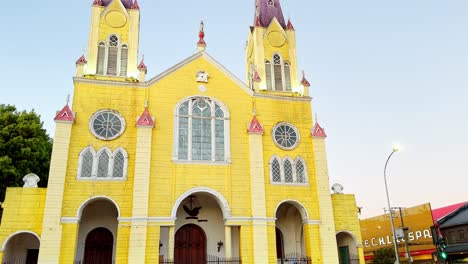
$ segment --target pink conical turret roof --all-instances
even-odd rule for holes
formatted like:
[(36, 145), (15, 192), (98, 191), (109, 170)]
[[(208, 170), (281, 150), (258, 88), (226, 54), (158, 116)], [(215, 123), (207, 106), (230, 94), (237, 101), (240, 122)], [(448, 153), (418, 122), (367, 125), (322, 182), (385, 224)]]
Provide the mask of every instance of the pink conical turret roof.
[[(262, 27), (268, 27), (273, 19), (276, 18), (282, 27), (285, 29), (287, 28), (281, 6), (280, 0), (256, 0), (256, 12), (255, 16), (254, 25), (256, 25), (259, 21)], [(258, 16), (258, 21), (256, 20)]]
[(76, 61), (76, 64), (86, 64), (87, 62), (85, 57), (84, 54)]
[(140, 8), (138, 4), (137, 0), (135, 0), (133, 3), (131, 8), (134, 9), (138, 9), (139, 11)]
[(263, 134), (264, 130), (262, 126), (258, 120), (254, 114), (254, 116), (252, 120), (249, 125), (248, 130), (249, 133), (254, 134)]
[(154, 121), (149, 112), (148, 108), (146, 106), (145, 109), (141, 116), (139, 118), (136, 124), (137, 127), (150, 127), (150, 128), (154, 127)]
[(54, 121), (70, 122), (74, 122), (75, 118), (74, 115), (69, 106), (68, 103), (67, 103), (64, 108), (57, 113), (55, 119), (54, 117)]
[(143, 70), (147, 70), (147, 67), (144, 62), (144, 57), (143, 55), (142, 59), (137, 67), (137, 69)]

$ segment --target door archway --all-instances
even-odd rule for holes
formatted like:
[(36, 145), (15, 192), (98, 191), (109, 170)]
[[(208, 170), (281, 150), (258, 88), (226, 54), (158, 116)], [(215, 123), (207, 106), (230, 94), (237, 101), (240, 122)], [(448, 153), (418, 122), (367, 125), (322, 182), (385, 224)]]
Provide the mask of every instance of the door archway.
[(84, 259), (83, 264), (112, 264), (113, 248), (113, 237), (112, 233), (108, 229), (101, 227), (93, 229), (91, 232), (89, 232), (86, 238), (85, 247)]
[(206, 236), (204, 231), (198, 225), (192, 224), (188, 224), (181, 227), (176, 233), (175, 237), (175, 241), (174, 264), (204, 264), (206, 261)]

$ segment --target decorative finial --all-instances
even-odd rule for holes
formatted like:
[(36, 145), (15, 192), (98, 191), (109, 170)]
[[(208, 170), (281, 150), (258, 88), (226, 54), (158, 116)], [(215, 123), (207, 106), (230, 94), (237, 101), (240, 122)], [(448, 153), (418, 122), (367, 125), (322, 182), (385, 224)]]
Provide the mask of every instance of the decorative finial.
[(144, 106), (146, 110), (148, 107), (148, 100), (146, 99), (144, 103)]
[(200, 26), (199, 36), (199, 40), (197, 44), (197, 50), (200, 51), (204, 51), (206, 48), (206, 43), (204, 39), (205, 36), (204, 31), (204, 25), (203, 21), (201, 21)]
[(66, 98), (66, 105), (68, 105), (70, 101), (70, 94), (68, 94)]
[(318, 123), (318, 115), (319, 114), (315, 113), (315, 122)]

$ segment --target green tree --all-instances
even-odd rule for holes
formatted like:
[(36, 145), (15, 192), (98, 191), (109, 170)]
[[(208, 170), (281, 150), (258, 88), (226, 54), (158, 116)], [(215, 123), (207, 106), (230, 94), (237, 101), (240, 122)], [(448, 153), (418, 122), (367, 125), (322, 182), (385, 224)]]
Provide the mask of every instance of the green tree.
[(12, 187), (23, 186), (22, 177), (29, 173), (36, 173), (40, 178), (39, 186), (43, 187), (47, 186), (47, 182), (52, 148), (52, 139), (47, 135), (39, 116), (33, 111), (18, 111), (15, 106), (0, 104), (0, 201), (3, 201), (5, 197), (6, 187)]
[(396, 260), (394, 249), (390, 247), (386, 248), (383, 248), (379, 249), (374, 252), (374, 257), (373, 264), (394, 264), (394, 263)]

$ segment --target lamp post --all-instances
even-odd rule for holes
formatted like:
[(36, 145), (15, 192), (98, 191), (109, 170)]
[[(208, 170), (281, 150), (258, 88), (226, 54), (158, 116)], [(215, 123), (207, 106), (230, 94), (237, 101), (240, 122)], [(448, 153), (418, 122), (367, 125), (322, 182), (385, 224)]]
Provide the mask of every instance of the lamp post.
[(399, 148), (397, 147), (393, 147), (392, 151), (388, 157), (385, 164), (384, 171), (384, 178), (386, 193), (387, 200), (390, 216), (390, 220), (392, 232), (395, 254), (396, 259), (395, 264), (400, 264), (400, 258), (399, 258), (397, 242), (395, 235), (395, 228), (393, 218), (392, 210), (391, 208), (389, 195), (386, 177), (386, 171), (387, 165), (389, 161), (393, 154), (399, 150)]

